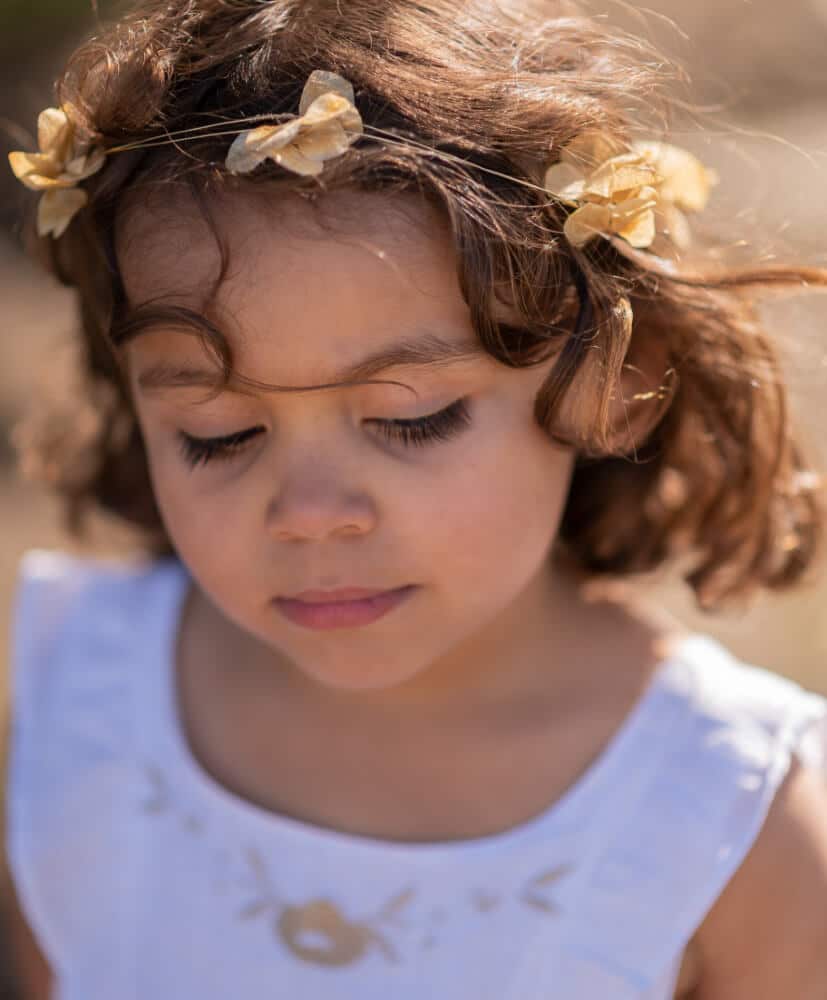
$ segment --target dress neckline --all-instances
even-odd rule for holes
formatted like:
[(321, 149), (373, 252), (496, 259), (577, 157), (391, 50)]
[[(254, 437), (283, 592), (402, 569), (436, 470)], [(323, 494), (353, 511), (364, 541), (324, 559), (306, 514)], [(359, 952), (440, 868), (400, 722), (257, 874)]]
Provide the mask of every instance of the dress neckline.
[[(323, 849), (409, 860), (435, 860), (469, 856), (486, 857), (492, 853), (524, 849), (539, 839), (548, 844), (549, 838), (583, 832), (583, 821), (590, 818), (589, 806), (614, 787), (613, 776), (629, 761), (649, 756), (650, 736), (658, 727), (664, 702), (674, 693), (675, 675), (686, 670), (682, 649), (702, 637), (690, 635), (678, 641), (673, 651), (656, 665), (642, 693), (589, 766), (554, 802), (529, 819), (496, 834), (442, 841), (398, 841), (339, 831), (275, 812), (246, 799), (219, 783), (199, 762), (187, 742), (178, 701), (176, 659), (179, 627), (191, 580), (186, 568), (177, 560), (166, 562), (161, 585), (155, 595), (158, 604), (149, 617), (159, 625), (152, 640), (152, 669), (146, 672), (147, 717), (156, 719), (152, 742), (146, 746), (154, 759), (146, 762), (155, 772), (163, 772), (178, 790), (186, 788), (208, 815), (223, 815), (265, 843), (279, 837)], [(640, 775), (623, 773), (630, 795)]]

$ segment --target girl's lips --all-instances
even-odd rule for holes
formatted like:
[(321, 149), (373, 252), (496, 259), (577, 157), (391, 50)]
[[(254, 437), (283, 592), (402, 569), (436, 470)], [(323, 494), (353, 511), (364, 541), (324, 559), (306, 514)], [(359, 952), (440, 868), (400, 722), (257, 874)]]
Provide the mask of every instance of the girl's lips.
[(377, 596), (388, 591), (377, 588), (372, 589), (353, 587), (349, 587), (330, 591), (318, 590), (308, 590), (282, 598), (305, 603), (336, 603), (344, 601), (360, 600)]
[[(308, 628), (319, 630), (357, 627), (369, 624), (379, 619), (405, 600), (418, 588), (414, 584), (399, 589), (376, 593), (372, 596), (354, 599), (319, 602), (308, 598), (315, 592), (309, 591), (303, 593), (303, 600), (292, 598), (276, 598), (274, 604), (285, 617), (295, 624)], [(348, 593), (348, 590), (333, 593)]]

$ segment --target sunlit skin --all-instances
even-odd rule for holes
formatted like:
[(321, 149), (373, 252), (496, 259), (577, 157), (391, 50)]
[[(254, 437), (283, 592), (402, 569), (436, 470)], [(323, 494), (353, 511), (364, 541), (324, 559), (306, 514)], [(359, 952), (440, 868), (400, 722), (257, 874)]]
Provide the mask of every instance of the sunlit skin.
[[(323, 685), (371, 690), (421, 682), (445, 686), (472, 659), (477, 671), (506, 649), (511, 663), (528, 621), (554, 617), (547, 564), (569, 485), (574, 455), (549, 440), (533, 419), (533, 401), (549, 368), (512, 371), (487, 356), (430, 369), (399, 368), (376, 377), (408, 385), (375, 384), (300, 392), (223, 393), (210, 401), (201, 387), (142, 391), (136, 381), (158, 359), (207, 369), (210, 361), (194, 337), (161, 329), (141, 335), (128, 348), (129, 368), (159, 504), (175, 546), (199, 584), (227, 617)], [(219, 292), (218, 307), (241, 374), (282, 387), (314, 386), (335, 381), (338, 371), (389, 344), (431, 330), (457, 343), (474, 339), (469, 314), (458, 287), (450, 243), (433, 216), (413, 221), (399, 214), (364, 213), (377, 221), (357, 237), (313, 231), (308, 206), (291, 204), (290, 228), (239, 198), (227, 212), (233, 272)], [(141, 254), (139, 229), (123, 256), (129, 300), (137, 303), (170, 289), (176, 302), (198, 308), (198, 297), (178, 291), (206, 288), (217, 264), (214, 244), (183, 229), (166, 245)], [(289, 623), (273, 608), (273, 598), (312, 588), (365, 587), (396, 588), (411, 583), (420, 588), (404, 605), (367, 627), (317, 633)], [(371, 419), (415, 419), (441, 410), (465, 396), (471, 423), (449, 440), (412, 445), (386, 440)], [(191, 468), (183, 458), (177, 431), (201, 438), (230, 435), (250, 428), (262, 428), (233, 455)]]
[[(571, 478), (575, 455), (552, 441), (533, 419), (534, 400), (552, 362), (535, 369), (510, 370), (486, 355), (457, 363), (382, 372), (376, 384), (318, 388), (379, 349), (432, 331), (456, 344), (475, 343), (469, 312), (460, 292), (449, 233), (440, 216), (413, 199), (393, 205), (377, 194), (329, 194), (328, 225), (321, 229), (307, 204), (238, 195), (215, 201), (216, 219), (229, 245), (232, 267), (217, 292), (212, 315), (232, 344), (238, 373), (269, 385), (304, 391), (207, 392), (203, 387), (143, 388), (140, 380), (160, 364), (208, 370), (210, 359), (195, 337), (167, 329), (144, 331), (127, 346), (125, 359), (160, 509), (172, 541), (196, 582), (182, 622), (179, 655), (181, 713), (202, 763), (232, 789), (260, 803), (326, 825), (401, 838), (469, 836), (506, 827), (541, 810), (592, 760), (640, 692), (653, 661), (652, 634), (613, 606), (584, 602), (575, 581), (551, 557)], [(154, 298), (200, 310), (218, 267), (218, 251), (196, 213), (179, 200), (125, 215), (118, 243), (127, 291), (134, 306)], [(312, 588), (408, 586), (419, 588), (409, 600), (369, 626), (315, 632), (287, 621), (273, 605), (274, 598)], [(448, 439), (410, 446), (386, 439), (373, 421), (411, 419), (441, 411), (462, 397), (468, 401), (470, 423)], [(236, 453), (191, 466), (182, 449), (179, 432), (203, 439), (247, 431), (252, 433)], [(531, 759), (519, 783), (512, 777), (522, 757)]]

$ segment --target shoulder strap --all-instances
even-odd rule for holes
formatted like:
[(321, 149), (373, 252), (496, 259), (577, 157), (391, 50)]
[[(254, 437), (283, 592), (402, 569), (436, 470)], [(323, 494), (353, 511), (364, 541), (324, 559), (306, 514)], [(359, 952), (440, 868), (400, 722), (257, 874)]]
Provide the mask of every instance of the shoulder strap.
[[(595, 821), (600, 827), (597, 849), (583, 868), (580, 883), (572, 888), (572, 903), (557, 941), (536, 940), (520, 973), (522, 996), (610, 997), (614, 1000), (663, 1000), (669, 993), (682, 951), (753, 845), (795, 754), (809, 766), (823, 767), (827, 759), (827, 700), (769, 671), (741, 664), (714, 641), (700, 636), (689, 639), (661, 677), (668, 695), (662, 717), (670, 716), (663, 741), (650, 745), (650, 759), (636, 764), (648, 771), (641, 796), (615, 796)], [(534, 992), (524, 992), (530, 981)]]

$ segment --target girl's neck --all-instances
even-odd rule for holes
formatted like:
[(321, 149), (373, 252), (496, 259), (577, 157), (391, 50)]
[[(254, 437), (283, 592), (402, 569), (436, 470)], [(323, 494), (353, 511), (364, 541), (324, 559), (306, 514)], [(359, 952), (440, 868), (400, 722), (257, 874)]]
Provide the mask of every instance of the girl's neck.
[(549, 576), (538, 591), (532, 617), (521, 606), (518, 630), (507, 616), (452, 660), (445, 659), (403, 690), (343, 692), (322, 687), (236, 633), (195, 589), (185, 608), (179, 654), (179, 711), (193, 754), (220, 784), (262, 807), (326, 827), (388, 839), (435, 840), (476, 837), (503, 831), (546, 810), (583, 772), (601, 751), (643, 692), (658, 661), (657, 631), (617, 604), (584, 601), (576, 587), (570, 589)]
[(607, 667), (611, 683), (638, 675), (664, 655), (659, 639), (664, 630), (629, 605), (616, 601), (587, 599), (577, 575), (551, 563), (509, 608), (479, 632), (401, 686), (366, 690), (342, 690), (320, 684), (278, 652), (238, 629), (193, 585), (181, 622), (180, 648), (183, 660), (193, 666), (193, 684), (223, 691), (230, 698), (292, 705), (293, 712), (334, 715), (340, 712), (401, 725), (408, 719), (416, 726), (424, 719), (447, 721), (481, 714), (507, 712), (522, 704), (561, 703), (606, 682)]

